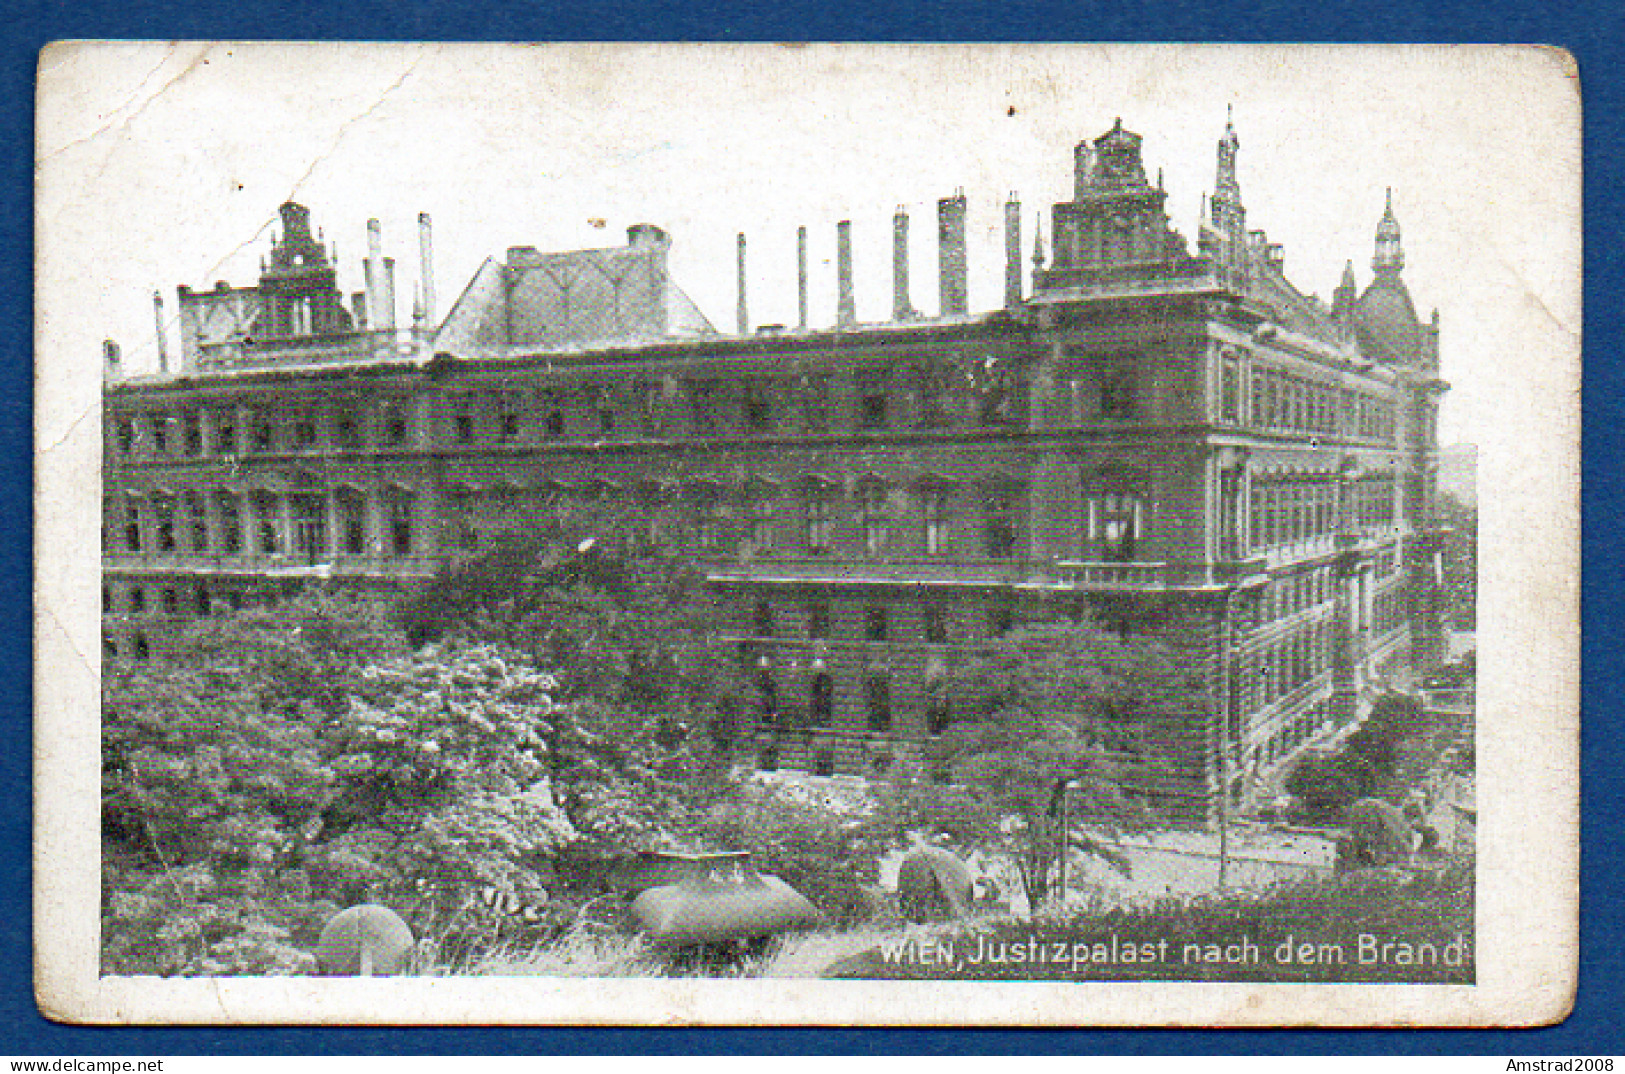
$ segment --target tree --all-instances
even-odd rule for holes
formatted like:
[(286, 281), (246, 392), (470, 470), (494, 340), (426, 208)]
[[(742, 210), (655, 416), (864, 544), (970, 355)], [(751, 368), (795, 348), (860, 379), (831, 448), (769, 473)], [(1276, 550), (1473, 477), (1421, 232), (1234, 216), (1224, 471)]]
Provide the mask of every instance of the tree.
[(1477, 566), (1476, 560), (1478, 524), (1476, 506), (1462, 501), (1447, 493), (1440, 493), (1440, 517), (1446, 528), (1441, 551), (1446, 616), (1457, 630), (1474, 630), (1476, 622)]
[[(1156, 818), (1150, 808), (1124, 791), (1131, 773), (1166, 769), (1199, 713), (1211, 710), (1200, 669), (1190, 653), (1165, 640), (1109, 634), (1092, 624), (1061, 623), (1036, 626), (973, 645), (949, 675), (948, 691), (962, 712), (941, 739), (935, 760), (986, 802), (996, 821), (995, 833), (1015, 856), (1030, 905), (1037, 906), (1049, 897), (1059, 856), (1062, 813), (1110, 828), (1145, 826)], [(1065, 833), (1071, 846), (1114, 860), (1108, 848), (1074, 831)]]

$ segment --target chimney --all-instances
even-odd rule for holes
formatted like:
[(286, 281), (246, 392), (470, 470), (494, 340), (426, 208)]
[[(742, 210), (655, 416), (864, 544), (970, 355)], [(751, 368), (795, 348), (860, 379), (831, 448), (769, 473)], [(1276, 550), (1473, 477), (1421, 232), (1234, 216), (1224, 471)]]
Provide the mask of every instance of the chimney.
[(364, 283), (371, 330), (381, 330), (383, 304), (381, 268), (381, 224), (374, 217), (367, 222), (368, 244), (368, 253), (363, 262)]
[(966, 199), (962, 189), (952, 197), (940, 199), (938, 203), (939, 231), (939, 274), (940, 312), (943, 317), (967, 313), (966, 250)]
[(168, 356), (164, 317), (162, 292), (155, 290), (153, 294), (153, 299), (158, 363), (160, 372), (168, 372)]
[(798, 263), (798, 329), (805, 331), (808, 326), (808, 254), (807, 231), (806, 226), (800, 226), (797, 231)]
[(432, 243), (432, 225), (429, 213), (420, 213), (418, 217), (420, 254), (420, 275), (423, 319), (426, 325), (432, 328), (436, 322), (435, 297)]
[(841, 327), (853, 326), (856, 322), (853, 286), (851, 235), (851, 221), (845, 220), (837, 224), (837, 276), (838, 300), (837, 325)]
[(746, 235), (741, 231), (737, 236), (737, 307), (736, 314), (738, 335), (745, 336), (749, 334), (749, 323), (747, 297), (746, 262)]
[(396, 331), (396, 308), (394, 271), (395, 267), (395, 259), (386, 256), (382, 261), (382, 270), (380, 292), (381, 306), (375, 312), (379, 330), (390, 333)]
[(1020, 205), (1016, 192), (1012, 192), (1005, 205), (1005, 239), (1006, 255), (1005, 278), (1005, 307), (1010, 310), (1020, 305), (1023, 295), (1022, 283)]
[(103, 341), (103, 375), (105, 379), (115, 380), (121, 378), (122, 374), (121, 359), (121, 348), (116, 341), (108, 339)]
[(911, 305), (910, 294), (908, 235), (909, 220), (905, 206), (898, 206), (894, 215), (894, 247), (893, 254), (894, 300), (893, 320), (904, 321), (915, 319), (916, 314)]

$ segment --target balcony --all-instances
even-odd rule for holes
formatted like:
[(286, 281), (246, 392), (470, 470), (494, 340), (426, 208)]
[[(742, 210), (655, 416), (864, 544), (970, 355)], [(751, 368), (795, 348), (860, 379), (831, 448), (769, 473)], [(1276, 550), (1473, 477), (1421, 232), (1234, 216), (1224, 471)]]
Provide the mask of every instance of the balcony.
[(718, 586), (775, 584), (782, 585), (893, 586), (916, 585), (977, 587), (1086, 592), (1189, 592), (1220, 589), (1264, 576), (1267, 564), (1263, 558), (1202, 564), (1052, 560), (948, 560), (935, 557), (871, 562), (803, 559), (760, 562), (747, 567), (736, 564), (716, 565), (708, 573), (708, 580)]
[(102, 555), (103, 574), (155, 574), (202, 577), (247, 575), (266, 578), (355, 579), (431, 579), (443, 562), (440, 557), (418, 555), (413, 556), (338, 555), (315, 558), (290, 554), (209, 554), (180, 552), (158, 553), (110, 552)]

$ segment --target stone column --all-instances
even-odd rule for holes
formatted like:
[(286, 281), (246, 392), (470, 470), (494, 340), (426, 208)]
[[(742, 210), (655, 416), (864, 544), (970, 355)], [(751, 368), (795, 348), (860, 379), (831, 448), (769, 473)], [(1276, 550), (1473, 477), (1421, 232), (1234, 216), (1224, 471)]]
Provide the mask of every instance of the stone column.
[(366, 489), (363, 505), (363, 527), (365, 546), (368, 554), (373, 557), (382, 557), (385, 551), (384, 532), (384, 521), (382, 515), (382, 501), (377, 486)]
[[(219, 504), (212, 490), (205, 490), (202, 499), (207, 548), (201, 551), (212, 554), (223, 552), (223, 543), (219, 532), (220, 526)], [(206, 443), (213, 442), (207, 439)]]
[(324, 507), (326, 523), (325, 534), (326, 554), (330, 562), (336, 561), (341, 547), (340, 524), (341, 520), (338, 508), (337, 490), (329, 485), (324, 494)]
[(275, 500), (279, 533), (278, 545), (284, 555), (292, 555), (294, 551), (294, 534), (292, 510), (292, 497), (286, 493), (276, 495)]

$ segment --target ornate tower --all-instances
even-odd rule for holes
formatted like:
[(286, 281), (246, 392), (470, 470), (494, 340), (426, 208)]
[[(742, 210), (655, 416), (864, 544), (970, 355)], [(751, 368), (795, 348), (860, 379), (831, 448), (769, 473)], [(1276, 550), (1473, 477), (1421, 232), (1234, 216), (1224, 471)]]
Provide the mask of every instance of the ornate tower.
[(340, 334), (352, 331), (352, 323), (336, 284), (336, 269), (324, 246), (311, 234), (308, 208), (289, 201), (279, 209), (282, 225), (282, 237), (273, 240), (270, 263), (262, 269), (259, 286), (263, 307), (262, 332), (267, 340)]
[(1372, 263), (1373, 270), (1380, 276), (1387, 275), (1397, 277), (1404, 268), (1405, 261), (1401, 239), (1401, 230), (1393, 211), (1391, 187), (1386, 190), (1384, 213), (1377, 227), (1374, 257)]

